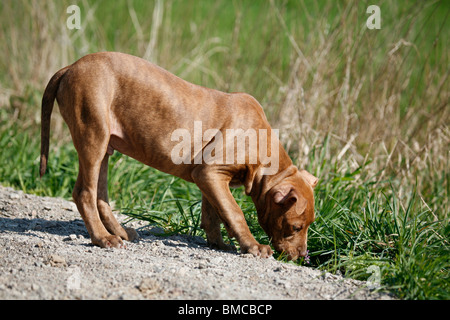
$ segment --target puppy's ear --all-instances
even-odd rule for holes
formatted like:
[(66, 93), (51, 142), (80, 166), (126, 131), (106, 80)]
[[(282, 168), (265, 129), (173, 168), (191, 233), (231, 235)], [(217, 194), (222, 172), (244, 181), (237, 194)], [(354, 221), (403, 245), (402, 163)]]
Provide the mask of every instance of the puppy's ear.
[(302, 176), (310, 185), (314, 189), (317, 184), (319, 179), (307, 171), (305, 170), (301, 170), (299, 171)]
[(293, 186), (289, 185), (284, 185), (277, 188), (273, 195), (273, 199), (276, 204), (291, 206), (297, 202), (299, 198)]

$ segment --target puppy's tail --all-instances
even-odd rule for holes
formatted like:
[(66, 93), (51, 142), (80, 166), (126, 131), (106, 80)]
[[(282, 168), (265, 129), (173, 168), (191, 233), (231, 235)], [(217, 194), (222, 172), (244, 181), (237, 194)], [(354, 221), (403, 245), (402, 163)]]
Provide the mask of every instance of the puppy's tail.
[(42, 100), (41, 115), (41, 145), (40, 168), (40, 177), (42, 177), (46, 170), (49, 152), (50, 123), (51, 119), (51, 115), (53, 108), (54, 102), (59, 85), (63, 75), (64, 75), (70, 66), (68, 66), (56, 72), (50, 80), (45, 89)]

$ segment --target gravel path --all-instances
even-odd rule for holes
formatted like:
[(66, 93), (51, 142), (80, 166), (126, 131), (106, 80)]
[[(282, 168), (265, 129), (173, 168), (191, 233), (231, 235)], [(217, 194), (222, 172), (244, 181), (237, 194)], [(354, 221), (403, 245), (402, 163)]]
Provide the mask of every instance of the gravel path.
[(35, 196), (0, 186), (0, 299), (251, 299), (365, 299), (392, 299), (389, 295), (372, 292), (366, 288), (365, 283), (312, 269), (279, 262), (272, 258), (260, 259), (245, 255), (210, 250), (202, 238), (184, 236), (158, 237), (152, 234), (152, 229), (139, 220), (130, 224), (138, 229), (141, 238), (138, 242), (127, 243), (127, 249), (102, 249), (91, 245), (87, 232), (75, 205), (71, 202), (61, 199)]

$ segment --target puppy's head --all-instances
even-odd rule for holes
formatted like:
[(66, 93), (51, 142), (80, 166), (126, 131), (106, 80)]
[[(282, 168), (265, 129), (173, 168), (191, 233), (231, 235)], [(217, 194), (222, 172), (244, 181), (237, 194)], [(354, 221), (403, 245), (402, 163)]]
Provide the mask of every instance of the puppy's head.
[(314, 207), (314, 201), (313, 188), (317, 185), (318, 179), (305, 170), (297, 171), (295, 174), (287, 178), (280, 183), (274, 186), (266, 195), (266, 203), (264, 215), (259, 215), (259, 221), (264, 230), (272, 240), (273, 245), (277, 251), (287, 253), (290, 260), (295, 260), (300, 256), (307, 256), (307, 233), (309, 225), (315, 220)]

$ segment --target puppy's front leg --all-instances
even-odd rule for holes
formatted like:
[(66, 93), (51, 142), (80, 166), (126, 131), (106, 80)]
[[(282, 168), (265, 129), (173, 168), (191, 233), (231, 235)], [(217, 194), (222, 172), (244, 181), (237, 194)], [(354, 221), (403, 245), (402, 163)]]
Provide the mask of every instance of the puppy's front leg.
[(245, 220), (244, 215), (242, 211), (231, 194), (229, 187), (229, 183), (231, 179), (231, 175), (222, 170), (216, 170), (216, 168), (211, 166), (200, 166), (193, 170), (192, 176), (195, 182), (202, 192), (204, 197), (208, 200), (209, 204), (214, 207), (215, 210), (224, 224), (230, 236), (234, 236), (239, 243), (242, 253), (250, 253), (257, 257), (261, 257), (266, 258), (272, 255), (271, 246), (259, 244), (252, 235)]
[(208, 244), (210, 248), (222, 250), (227, 251), (236, 251), (235, 245), (228, 245), (224, 243), (221, 233), (220, 226), (221, 220), (217, 213), (215, 208), (212, 206), (204, 195), (202, 195), (202, 207), (201, 226), (205, 231), (207, 238)]

